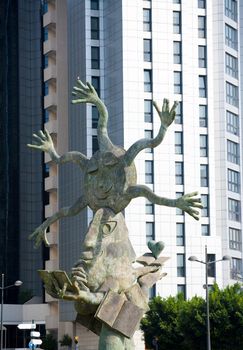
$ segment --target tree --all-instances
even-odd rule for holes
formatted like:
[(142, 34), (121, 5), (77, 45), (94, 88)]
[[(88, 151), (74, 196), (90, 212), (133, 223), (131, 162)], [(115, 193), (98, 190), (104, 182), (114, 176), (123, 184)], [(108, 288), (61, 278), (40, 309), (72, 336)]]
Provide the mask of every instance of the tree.
[[(206, 304), (204, 299), (196, 296), (186, 302), (181, 295), (167, 298), (156, 297), (149, 302), (150, 309), (141, 322), (141, 329), (144, 331), (145, 341), (149, 348), (153, 348), (152, 343), (153, 338), (157, 337), (160, 350), (168, 349), (175, 350), (206, 350)], [(236, 284), (228, 287), (221, 291), (215, 283), (209, 294), (211, 335), (212, 350), (228, 350), (230, 349), (239, 350), (243, 348), (243, 292), (240, 285)]]
[(43, 341), (41, 345), (41, 348), (47, 350), (57, 350), (58, 346), (58, 344), (57, 339), (52, 335), (54, 334), (48, 333), (50, 334), (46, 334), (46, 336), (42, 339)]
[(64, 334), (62, 339), (60, 340), (59, 341), (59, 342), (61, 346), (66, 346), (71, 347), (72, 345), (72, 339), (68, 334)]

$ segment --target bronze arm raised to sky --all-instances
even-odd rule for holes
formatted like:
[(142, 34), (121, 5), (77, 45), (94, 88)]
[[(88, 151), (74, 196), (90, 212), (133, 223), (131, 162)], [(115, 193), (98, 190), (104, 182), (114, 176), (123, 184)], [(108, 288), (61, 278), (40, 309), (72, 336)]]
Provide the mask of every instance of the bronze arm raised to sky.
[(107, 108), (98, 96), (93, 86), (88, 83), (85, 86), (78, 78), (77, 85), (74, 89), (73, 94), (76, 98), (72, 103), (91, 103), (95, 105), (99, 112), (99, 116), (97, 132), (98, 138), (99, 150), (89, 159), (80, 152), (68, 152), (62, 156), (59, 156), (56, 151), (51, 137), (47, 130), (38, 132), (38, 135), (34, 134), (34, 140), (33, 144), (28, 144), (29, 147), (46, 152), (50, 155), (51, 159), (58, 164), (69, 162), (73, 162), (79, 165), (84, 172), (84, 193), (72, 206), (60, 209), (59, 211), (49, 218), (32, 233), (29, 238), (35, 238), (35, 246), (39, 246), (42, 240), (48, 245), (46, 235), (46, 231), (49, 226), (57, 220), (63, 217), (76, 215), (84, 208), (88, 206), (95, 212), (101, 208), (109, 208), (116, 213), (118, 213), (125, 209), (133, 198), (144, 197), (155, 204), (181, 208), (198, 221), (199, 211), (193, 208), (202, 208), (201, 199), (196, 197), (197, 192), (185, 195), (177, 199), (169, 199), (157, 196), (148, 187), (141, 185), (137, 185), (137, 179), (134, 159), (139, 152), (146, 148), (152, 148), (158, 146), (162, 141), (168, 127), (174, 120), (177, 103), (170, 109), (168, 100), (164, 99), (161, 111), (157, 104), (153, 102), (161, 121), (161, 125), (157, 136), (153, 139), (141, 139), (134, 143), (127, 151), (113, 144), (110, 139), (107, 132), (108, 114)]

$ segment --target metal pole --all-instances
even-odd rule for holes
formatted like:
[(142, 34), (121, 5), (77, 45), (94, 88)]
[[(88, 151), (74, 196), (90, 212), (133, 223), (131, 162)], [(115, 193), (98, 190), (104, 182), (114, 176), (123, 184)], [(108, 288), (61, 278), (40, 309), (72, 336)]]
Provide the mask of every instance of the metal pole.
[(3, 348), (3, 307), (4, 291), (4, 274), (2, 274), (1, 289), (1, 335), (0, 350), (4, 349)]
[(207, 320), (206, 325), (207, 325), (206, 329), (207, 335), (207, 350), (211, 350), (211, 344), (210, 329), (210, 325), (209, 308), (209, 300), (208, 283), (208, 269), (207, 252), (207, 246), (205, 246), (205, 276), (206, 296), (206, 316)]

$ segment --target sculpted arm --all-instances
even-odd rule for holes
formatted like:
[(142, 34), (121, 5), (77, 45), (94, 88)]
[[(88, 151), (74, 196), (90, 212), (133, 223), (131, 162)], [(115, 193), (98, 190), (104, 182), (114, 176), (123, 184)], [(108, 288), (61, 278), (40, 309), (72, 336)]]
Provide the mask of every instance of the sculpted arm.
[(40, 131), (36, 134), (33, 134), (34, 139), (33, 144), (28, 144), (27, 146), (31, 148), (43, 151), (49, 154), (52, 160), (53, 161), (58, 164), (61, 164), (69, 162), (74, 162), (81, 166), (81, 168), (85, 168), (86, 165), (88, 160), (87, 159), (82, 153), (76, 151), (68, 152), (65, 154), (61, 156), (59, 156), (55, 149), (52, 138), (51, 137), (47, 129), (43, 130), (45, 131)]
[(71, 216), (77, 215), (81, 210), (87, 206), (87, 201), (86, 203), (85, 197), (82, 196), (76, 201), (74, 205), (67, 207), (62, 208), (57, 212), (43, 222), (29, 237), (29, 239), (34, 239), (35, 241), (35, 248), (39, 247), (43, 240), (48, 247), (49, 243), (48, 240), (46, 236), (46, 231), (49, 226), (61, 218)]
[(169, 101), (166, 99), (164, 99), (162, 109), (159, 108), (156, 102), (152, 101), (155, 108), (156, 109), (161, 121), (161, 125), (159, 131), (157, 135), (154, 139), (147, 139), (147, 138), (139, 140), (132, 145), (128, 150), (124, 158), (126, 162), (126, 164), (130, 165), (131, 163), (135, 158), (138, 153), (144, 149), (149, 148), (153, 148), (159, 145), (162, 141), (169, 126), (174, 120), (176, 113), (175, 111), (178, 104), (179, 103), (175, 102), (174, 103), (171, 109), (170, 109), (169, 105)]
[(195, 219), (199, 221), (199, 211), (194, 208), (202, 209), (203, 207), (201, 203), (201, 198), (195, 197), (198, 193), (196, 192), (190, 193), (176, 199), (170, 199), (158, 196), (151, 191), (147, 186), (141, 185), (136, 186), (132, 186), (128, 188), (127, 193), (131, 199), (139, 197), (143, 197), (147, 198), (150, 202), (155, 204), (162, 205), (170, 207), (176, 207), (186, 212)]

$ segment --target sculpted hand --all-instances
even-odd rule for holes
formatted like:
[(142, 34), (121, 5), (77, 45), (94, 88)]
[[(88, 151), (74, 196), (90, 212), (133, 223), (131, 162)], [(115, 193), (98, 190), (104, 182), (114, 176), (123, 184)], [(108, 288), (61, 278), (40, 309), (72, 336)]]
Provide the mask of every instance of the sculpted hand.
[(168, 99), (164, 99), (163, 101), (163, 105), (161, 111), (158, 105), (154, 100), (153, 103), (153, 104), (161, 120), (161, 124), (166, 128), (174, 121), (176, 113), (176, 109), (178, 104), (178, 102), (174, 102), (174, 103), (171, 109), (170, 109), (169, 105), (169, 101)]
[(83, 84), (81, 80), (77, 79), (77, 87), (76, 85), (73, 89), (72, 95), (73, 95), (77, 98), (73, 100), (72, 101), (73, 104), (82, 103), (91, 103), (96, 104), (97, 100), (99, 100), (99, 99), (98, 95), (93, 86), (89, 83)]
[(46, 225), (42, 224), (31, 234), (30, 234), (28, 238), (30, 239), (34, 239), (35, 242), (34, 247), (37, 248), (41, 245), (42, 241), (43, 241), (46, 246), (49, 246), (49, 243), (47, 238), (46, 233), (47, 228)]
[(193, 208), (198, 208), (202, 209), (203, 207), (203, 205), (201, 203), (201, 199), (197, 197), (195, 197), (198, 193), (199, 192), (195, 192), (191, 193), (184, 195), (176, 200), (176, 207), (186, 212), (194, 218), (194, 219), (199, 220), (199, 211), (198, 211)]
[(37, 134), (33, 134), (34, 139), (33, 144), (29, 144), (27, 145), (28, 147), (43, 151), (48, 153), (52, 153), (56, 151), (55, 150), (53, 142), (51, 137), (48, 131), (45, 128), (44, 132), (40, 131), (39, 130)]

